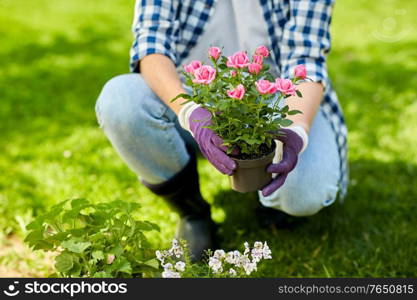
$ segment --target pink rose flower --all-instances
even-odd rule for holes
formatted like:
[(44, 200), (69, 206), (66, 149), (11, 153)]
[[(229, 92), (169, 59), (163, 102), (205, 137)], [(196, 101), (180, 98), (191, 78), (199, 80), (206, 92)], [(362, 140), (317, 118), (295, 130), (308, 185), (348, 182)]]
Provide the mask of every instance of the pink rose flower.
[(267, 57), (268, 57), (270, 53), (269, 52), (269, 51), (267, 47), (262, 45), (262, 46), (257, 47), (256, 51), (255, 49), (255, 54), (258, 55), (259, 55), (266, 58)]
[(272, 94), (276, 92), (277, 90), (276, 84), (267, 80), (260, 80), (255, 83), (257, 89), (260, 94)]
[(194, 75), (195, 79), (193, 79), (193, 83), (205, 84), (209, 84), (215, 79), (216, 75), (216, 70), (212, 67), (208, 65), (204, 65), (194, 71)]
[(307, 76), (307, 71), (305, 66), (303, 65), (297, 65), (294, 71), (294, 76), (297, 78), (301, 79), (305, 79)]
[(227, 93), (230, 98), (239, 99), (241, 100), (244, 97), (245, 93), (245, 89), (243, 85), (241, 84), (240, 84), (233, 90), (228, 90)]
[(237, 71), (236, 70), (232, 70), (230, 73), (232, 77), (235, 77), (237, 75)]
[(218, 47), (210, 47), (208, 51), (209, 57), (210, 57), (217, 61), (221, 54), (221, 49)]
[(241, 68), (247, 67), (250, 63), (250, 62), (249, 58), (245, 52), (241, 51), (240, 51), (238, 52), (237, 52), (231, 56), (229, 56), (226, 63), (228, 67)]
[(200, 61), (196, 60), (195, 60), (191, 62), (187, 65), (184, 65), (184, 70), (188, 73), (193, 74), (195, 70), (196, 70), (202, 66), (202, 63)]
[(249, 72), (253, 74), (259, 74), (260, 70), (261, 72), (262, 67), (263, 66), (257, 63), (251, 63), (248, 67)]
[(261, 65), (263, 64), (263, 56), (259, 55), (254, 55), (253, 58), (253, 63), (255, 63)]
[(275, 82), (276, 88), (277, 90), (286, 95), (295, 95), (296, 93), (296, 88), (292, 81), (288, 79), (285, 79), (277, 78)]

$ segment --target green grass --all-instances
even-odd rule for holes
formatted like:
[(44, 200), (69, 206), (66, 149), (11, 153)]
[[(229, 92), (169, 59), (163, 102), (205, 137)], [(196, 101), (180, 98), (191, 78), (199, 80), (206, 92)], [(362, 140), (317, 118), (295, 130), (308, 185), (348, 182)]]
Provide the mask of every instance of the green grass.
[[(221, 224), (222, 246), (225, 250), (239, 247), (244, 241), (265, 240), (271, 245), (274, 260), (263, 266), (257, 275), (262, 277), (327, 276), (417, 276), (417, 188), (417, 150), (415, 146), (417, 127), (417, 51), (417, 37), (413, 31), (416, 25), (414, 13), (417, 9), (416, 1), (359, 1), (337, 0), (333, 23), (333, 48), (329, 60), (329, 69), (345, 112), (349, 129), (351, 180), (348, 196), (344, 204), (336, 203), (294, 229), (262, 229), (255, 223), (251, 209), (257, 201), (255, 194), (243, 195), (229, 191), (227, 179), (218, 173), (204, 160), (199, 163), (203, 194), (213, 206), (213, 217)], [(94, 104), (102, 85), (113, 76), (127, 72), (128, 55), (131, 39), (129, 31), (133, 14), (133, 3), (121, 0), (81, 1), (48, 1), (0, 0), (0, 215), (0, 249), (10, 242), (10, 236), (19, 238), (25, 234), (24, 227), (34, 215), (41, 213), (53, 204), (67, 198), (84, 197), (96, 202), (118, 199), (133, 200), (143, 204), (142, 216), (161, 225), (162, 234), (151, 238), (156, 248), (166, 246), (174, 232), (176, 217), (161, 200), (149, 193), (121, 161), (98, 127), (95, 119)], [(12, 274), (28, 275), (35, 257), (27, 257), (27, 251), (0, 252), (0, 276), (9, 274), (19, 260), (28, 262)], [(37, 276), (45, 275), (49, 268), (45, 259), (45, 269), (37, 267)]]

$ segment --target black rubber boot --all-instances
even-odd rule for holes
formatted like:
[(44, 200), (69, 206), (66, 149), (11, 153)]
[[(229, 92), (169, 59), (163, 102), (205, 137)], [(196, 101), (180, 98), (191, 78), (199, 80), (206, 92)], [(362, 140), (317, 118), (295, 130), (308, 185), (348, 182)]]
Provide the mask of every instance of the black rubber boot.
[(202, 197), (199, 186), (199, 179), (197, 169), (196, 157), (193, 151), (189, 149), (190, 156), (190, 160), (186, 166), (178, 173), (173, 177), (167, 181), (159, 184), (149, 184), (143, 181), (141, 182), (154, 193), (163, 197), (176, 212), (178, 212), (180, 219), (177, 229), (176, 238), (182, 240), (186, 240), (192, 261), (199, 261), (203, 258), (204, 250), (210, 249), (214, 250), (215, 234), (215, 225), (211, 218), (210, 206)]

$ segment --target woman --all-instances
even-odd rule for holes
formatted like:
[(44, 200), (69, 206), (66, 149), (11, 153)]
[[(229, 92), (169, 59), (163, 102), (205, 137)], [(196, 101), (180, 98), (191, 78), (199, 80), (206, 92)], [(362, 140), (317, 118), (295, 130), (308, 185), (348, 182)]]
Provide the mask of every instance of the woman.
[[(191, 121), (205, 115), (205, 110), (191, 105), (181, 107), (180, 101), (170, 103), (171, 98), (184, 91), (179, 72), (184, 61), (207, 60), (207, 49), (214, 45), (223, 47), (223, 53), (230, 55), (243, 48), (252, 54), (260, 44), (272, 49), (267, 62), (274, 67), (272, 71), (278, 76), (290, 78), (295, 67), (300, 64), (304, 64), (311, 82), (304, 82), (298, 86), (303, 95), (303, 101), (287, 98), (290, 109), (298, 109), (303, 113), (292, 117), (293, 125), (285, 130), (285, 136), (280, 139), (283, 144), (283, 158), (281, 162), (269, 165), (268, 171), (277, 175), (259, 194), (259, 199), (266, 212), (275, 209), (293, 216), (310, 216), (334, 202), (338, 194), (343, 198), (345, 194), (348, 176), (346, 158), (347, 154), (346, 131), (342, 112), (327, 74), (326, 56), (330, 48), (330, 36), (329, 31), (333, 0), (194, 0), (179, 1), (173, 0), (149, 1), (143, 0), (136, 3), (133, 28), (134, 42), (131, 51), (131, 73), (113, 78), (104, 87), (97, 102), (96, 109), (100, 125), (120, 156), (150, 190), (168, 201), (181, 217), (177, 232), (178, 237), (187, 240), (194, 259), (200, 259), (202, 250), (213, 247), (213, 223), (210, 216), (210, 207), (201, 197), (193, 145), (196, 142), (209, 161), (222, 173), (231, 174), (236, 166), (221, 150), (218, 143), (206, 142), (216, 140), (214, 132)], [(178, 115), (183, 127), (190, 131), (191, 135), (179, 125)]]

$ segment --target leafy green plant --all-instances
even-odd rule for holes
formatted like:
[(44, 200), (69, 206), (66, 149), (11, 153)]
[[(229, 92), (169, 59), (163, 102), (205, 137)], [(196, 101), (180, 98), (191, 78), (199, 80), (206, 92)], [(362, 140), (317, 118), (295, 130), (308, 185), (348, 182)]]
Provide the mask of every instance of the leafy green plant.
[(148, 231), (159, 231), (159, 227), (151, 222), (138, 220), (132, 215), (141, 206), (137, 203), (127, 202), (119, 200), (107, 203), (93, 204), (84, 199), (65, 200), (54, 206), (46, 213), (38, 217), (27, 226), (28, 232), (25, 241), (35, 250), (53, 251), (57, 253), (55, 260), (56, 273), (51, 276), (74, 277), (142, 277), (151, 276), (158, 268), (158, 263), (144, 233)]
[(259, 46), (251, 59), (245, 51), (240, 51), (228, 57), (222, 56), (220, 48), (212, 46), (209, 50), (209, 57), (213, 65), (205, 65), (198, 61), (193, 61), (184, 66), (184, 75), (186, 85), (191, 88), (191, 94), (181, 93), (171, 101), (181, 98), (187, 100), (182, 103), (195, 102), (210, 112), (212, 117), (212, 124), (208, 127), (224, 140), (224, 145), (228, 146), (229, 155), (234, 149), (238, 149), (240, 154), (245, 154), (263, 156), (266, 149), (271, 149), (273, 140), (276, 136), (279, 129), (293, 124), (287, 116), (302, 113), (297, 110), (290, 110), (288, 105), (284, 105), (283, 100), (291, 96), (302, 97), (301, 93), (296, 87), (300, 80), (307, 79), (304, 65), (298, 65), (294, 71), (294, 78), (290, 79), (276, 78), (269, 72), (269, 66), (262, 61), (269, 56), (269, 50), (264, 46)]

